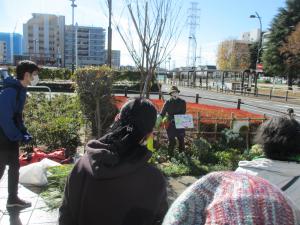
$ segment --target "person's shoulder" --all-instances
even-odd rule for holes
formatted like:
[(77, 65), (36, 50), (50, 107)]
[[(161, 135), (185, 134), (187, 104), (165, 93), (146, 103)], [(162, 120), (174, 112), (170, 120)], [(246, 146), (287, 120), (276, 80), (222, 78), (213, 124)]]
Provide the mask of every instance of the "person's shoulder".
[(183, 98), (180, 98), (182, 97), (178, 98), (179, 101), (183, 103), (187, 103), (186, 102)]
[(156, 167), (150, 164), (148, 164), (146, 165), (147, 175), (148, 173), (147, 177), (151, 177), (157, 181), (158, 181), (164, 185), (165, 185), (165, 177), (161, 171)]
[(8, 97), (15, 97), (17, 95), (18, 89), (16, 87), (12, 86), (7, 86), (9, 87), (4, 87), (1, 92), (2, 95)]

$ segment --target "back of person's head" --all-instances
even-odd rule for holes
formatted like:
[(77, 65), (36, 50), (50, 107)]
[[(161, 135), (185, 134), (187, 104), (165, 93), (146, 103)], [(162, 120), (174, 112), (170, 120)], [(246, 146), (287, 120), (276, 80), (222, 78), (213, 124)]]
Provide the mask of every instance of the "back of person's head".
[(276, 187), (272, 185), (267, 181), (259, 177), (241, 173), (231, 172), (214, 172), (203, 177), (192, 185), (177, 198), (170, 208), (164, 219), (163, 225), (192, 225), (196, 224), (201, 225), (216, 224), (241, 225), (246, 224), (267, 225), (295, 225), (299, 223), (299, 215), (293, 203)]
[(157, 115), (157, 111), (155, 107), (149, 100), (141, 98), (135, 98), (137, 99), (130, 100), (121, 108), (119, 117), (113, 124), (107, 134), (102, 138), (100, 140), (113, 146), (113, 151), (117, 151), (121, 156), (127, 153), (131, 149), (141, 144), (146, 138), (153, 130), (156, 121)]
[(287, 160), (291, 157), (294, 157), (300, 154), (300, 123), (294, 119), (286, 116), (280, 117), (274, 117), (267, 121), (262, 124), (258, 130), (255, 138), (255, 142), (262, 145), (265, 156), (268, 158), (276, 160)]
[(31, 74), (32, 73), (39, 70), (39, 68), (36, 63), (33, 62), (28, 60), (24, 60), (19, 62), (16, 68), (16, 76), (18, 80), (23, 80), (24, 78), (25, 73), (27, 72)]

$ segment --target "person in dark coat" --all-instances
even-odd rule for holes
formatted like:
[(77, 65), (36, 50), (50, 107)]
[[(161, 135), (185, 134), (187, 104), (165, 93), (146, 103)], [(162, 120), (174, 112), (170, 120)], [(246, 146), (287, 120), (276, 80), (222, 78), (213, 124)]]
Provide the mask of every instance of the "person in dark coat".
[(127, 102), (121, 109), (120, 116), (113, 124), (109, 132), (98, 140), (92, 140), (88, 142), (85, 148), (86, 153), (76, 163), (67, 180), (62, 204), (59, 210), (59, 225), (97, 225), (101, 224), (106, 225), (142, 225), (161, 224), (168, 207), (167, 201), (166, 182), (163, 175), (159, 170), (148, 163), (152, 153), (146, 148), (145, 144), (148, 136), (151, 134), (156, 121), (157, 111), (151, 102), (145, 99), (135, 99)]
[(186, 112), (186, 101), (178, 97), (179, 93), (180, 93), (179, 89), (175, 86), (171, 86), (169, 93), (171, 97), (170, 99), (166, 101), (160, 114), (163, 119), (167, 114), (168, 127), (166, 128), (169, 142), (168, 151), (169, 155), (172, 157), (174, 154), (174, 150), (176, 143), (176, 139), (174, 138), (177, 138), (179, 145), (179, 152), (184, 152), (185, 148), (185, 144), (184, 140), (185, 134), (185, 129), (179, 128), (181, 129), (177, 129), (175, 125), (174, 115), (183, 114), (187, 113)]
[(21, 199), (18, 196), (19, 168), (20, 168), (19, 161), (19, 142), (28, 143), (32, 138), (30, 134), (28, 133), (23, 121), (22, 114), (26, 98), (27, 86), (30, 85), (36, 85), (38, 78), (38, 67), (33, 61), (20, 61), (16, 68), (17, 79), (10, 76), (4, 79), (4, 86), (0, 93), (0, 180), (4, 173), (6, 164), (9, 166), (8, 175), (8, 193), (7, 208), (16, 207), (30, 207), (31, 203)]

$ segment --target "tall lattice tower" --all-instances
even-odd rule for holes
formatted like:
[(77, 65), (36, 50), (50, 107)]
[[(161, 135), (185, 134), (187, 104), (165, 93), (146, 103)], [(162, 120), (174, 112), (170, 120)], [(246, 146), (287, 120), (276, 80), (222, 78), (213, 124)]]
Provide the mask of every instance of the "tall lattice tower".
[(197, 41), (200, 25), (200, 13), (201, 11), (199, 7), (198, 9), (198, 2), (190, 2), (190, 7), (188, 10), (188, 15), (187, 22), (189, 26), (188, 45), (187, 59), (186, 66), (189, 67), (195, 67), (196, 65), (197, 58), (201, 56), (197, 57), (197, 48), (199, 48), (200, 47), (198, 42)]

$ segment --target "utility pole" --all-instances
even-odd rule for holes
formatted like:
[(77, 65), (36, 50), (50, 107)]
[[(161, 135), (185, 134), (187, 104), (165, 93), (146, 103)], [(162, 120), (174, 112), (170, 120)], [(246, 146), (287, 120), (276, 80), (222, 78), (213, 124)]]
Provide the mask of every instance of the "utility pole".
[(76, 61), (75, 59), (76, 70), (78, 67), (78, 24), (76, 21), (75, 30), (75, 56), (76, 58), (75, 57)]
[(75, 70), (74, 66), (75, 56), (75, 45), (74, 47), (75, 41), (75, 36), (74, 21), (74, 8), (78, 6), (74, 3), (76, 1), (74, 0), (69, 0), (73, 3), (71, 4), (72, 10), (72, 74), (74, 74), (74, 70)]
[(198, 36), (197, 33), (199, 32), (200, 24), (200, 14), (201, 10), (200, 9), (198, 6), (198, 2), (192, 1), (190, 4), (188, 19), (189, 30), (188, 43), (188, 48), (186, 65), (187, 67), (191, 67), (195, 66), (193, 65), (195, 61), (197, 50), (197, 42), (196, 37)]
[(112, 35), (111, 22), (112, 6), (112, 0), (108, 0), (109, 14), (109, 18), (108, 35), (108, 41), (107, 58), (107, 63), (110, 68), (111, 68), (112, 64)]

